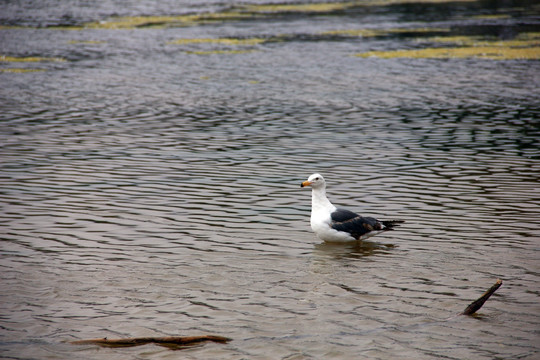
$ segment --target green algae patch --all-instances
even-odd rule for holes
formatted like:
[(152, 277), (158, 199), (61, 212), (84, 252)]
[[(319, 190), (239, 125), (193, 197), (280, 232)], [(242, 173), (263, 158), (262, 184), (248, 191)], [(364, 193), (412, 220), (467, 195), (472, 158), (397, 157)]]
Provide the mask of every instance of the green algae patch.
[(345, 11), (354, 7), (363, 7), (384, 6), (415, 3), (431, 3), (435, 4), (453, 2), (475, 2), (478, 0), (363, 0), (359, 1), (326, 2), (310, 3), (304, 3), (296, 4), (292, 3), (278, 4), (270, 4), (246, 5), (243, 7), (246, 11), (254, 13), (330, 13), (340, 11)]
[[(2, 55), (0, 58), (0, 62), (11, 63), (32, 63), (55, 62), (62, 62), (67, 61), (62, 58), (48, 57), (20, 57), (6, 56)], [(30, 68), (1, 68), (0, 72), (9, 73), (25, 73), (45, 71), (44, 69)]]
[(218, 44), (232, 46), (251, 46), (259, 44), (264, 42), (267, 40), (260, 38), (248, 38), (244, 39), (230, 38), (194, 38), (190, 39), (187, 38), (183, 39), (179, 39), (168, 42), (167, 44), (179, 45), (198, 44)]
[(36, 69), (18, 68), (3, 68), (5, 69), (0, 69), (0, 72), (7, 73), (26, 73), (37, 72), (46, 71), (43, 69)]
[(397, 34), (416, 34), (435, 33), (448, 32), (451, 30), (448, 28), (435, 28), (423, 27), (421, 28), (401, 28), (379, 29), (351, 29), (339, 30), (327, 31), (320, 34), (323, 35), (332, 35), (354, 37), (374, 37), (387, 36)]
[(134, 16), (132, 17), (123, 17), (111, 18), (111, 19), (102, 21), (87, 23), (83, 26), (84, 28), (95, 29), (131, 29), (143, 26), (163, 26), (169, 23), (184, 23), (184, 17), (164, 16)]
[[(322, 14), (343, 11), (356, 7), (386, 6), (390, 5), (414, 3), (440, 3), (455, 2), (456, 0), (378, 0), (358, 1), (352, 1), (309, 3), (261, 4), (255, 5), (251, 4), (237, 5), (231, 7), (225, 10), (217, 12), (200, 13), (181, 15), (146, 15), (136, 16), (114, 17), (105, 20), (87, 23), (79, 27), (71, 27), (74, 29), (129, 29), (149, 27), (155, 28), (195, 26), (203, 24), (248, 19), (267, 18), (279, 14), (293, 13), (294, 14)], [(474, 2), (478, 0), (457, 0), (460, 2)]]
[(332, 12), (342, 10), (344, 10), (353, 6), (358, 6), (360, 2), (339, 2), (335, 3), (331, 2), (325, 3), (318, 3), (296, 4), (271, 4), (249, 5), (244, 8), (249, 12), (262, 13), (272, 13), (295, 12), (304, 12), (315, 13)]
[(170, 16), (144, 16), (120, 17), (112, 18), (106, 21), (101, 21), (84, 24), (84, 28), (95, 29), (131, 29), (145, 27), (173, 27), (192, 26), (206, 23), (217, 22), (227, 20), (236, 20), (252, 16), (245, 13), (229, 11), (223, 12), (186, 15)]
[(412, 4), (436, 4), (453, 3), (451, 2), (457, 3), (476, 2), (479, 0), (369, 0), (367, 1), (359, 1), (360, 4), (370, 6), (387, 6), (391, 5)]
[(254, 52), (257, 50), (209, 50), (207, 51), (201, 50), (197, 51), (186, 51), (184, 52), (188, 54), (199, 55), (208, 55), (223, 54), (227, 55), (230, 54), (234, 55), (235, 54), (244, 54)]
[[(186, 50), (185, 53), (189, 54), (202, 55), (225, 54), (242, 54), (256, 51), (254, 48), (248, 48), (264, 42), (268, 40), (261, 38), (247, 38), (243, 39), (237, 38), (185, 38), (183, 39), (179, 39), (168, 42), (167, 44), (178, 45), (203, 45), (207, 44), (214, 45), (221, 45), (221, 49), (213, 49), (207, 50), (203, 49), (197, 50)], [(233, 47), (249, 47), (239, 49)]]
[(523, 33), (521, 33), (515, 38), (518, 40), (540, 40), (540, 32), (527, 32)]
[(0, 62), (62, 62), (66, 61), (66, 60), (62, 58), (48, 57), (20, 57), (4, 56), (0, 56)]
[(498, 40), (493, 38), (476, 36), (449, 36), (433, 37), (417, 39), (418, 42), (436, 43), (444, 45), (446, 47), (430, 47), (419, 49), (384, 51), (373, 51), (355, 54), (355, 56), (366, 58), (370, 57), (387, 58), (435, 58), (439, 59), (444, 58), (476, 58), (496, 60), (512, 60), (517, 59), (536, 60), (540, 60), (540, 33), (536, 32), (518, 34), (514, 39), (506, 40)]
[(4, 30), (19, 29), (26, 29), (27, 27), (15, 25), (0, 25), (0, 30)]
[(494, 39), (488, 40), (482, 37), (476, 36), (451, 36), (447, 37), (435, 37), (423, 39), (422, 41), (457, 44), (461, 46), (484, 47), (531, 47), (540, 46), (540, 38), (530, 37), (517, 37), (512, 40), (496, 40)]
[(540, 60), (540, 47), (520, 48), (489, 46), (480, 46), (476, 47), (461, 47), (439, 48), (429, 48), (414, 50), (377, 51), (373, 51), (356, 54), (355, 56), (366, 58), (373, 57), (386, 59), (397, 58), (428, 58), (439, 59), (462, 58), (478, 58), (496, 60), (512, 60), (517, 59)]
[(380, 36), (386, 34), (387, 34), (387, 32), (383, 30), (367, 29), (349, 29), (345, 30), (337, 30), (322, 32), (321, 35), (335, 35), (339, 36), (358, 37), (373, 37)]
[[(148, 15), (111, 17), (107, 19), (85, 23), (80, 25), (52, 26), (44, 27), (44, 29), (55, 30), (69, 30), (102, 29), (108, 30), (115, 29), (159, 28), (195, 26), (230, 21), (237, 21), (249, 19), (269, 18), (283, 14), (310, 14), (317, 15), (344, 12), (353, 8), (363, 8), (398, 5), (403, 4), (437, 4), (453, 2), (475, 2), (479, 0), (351, 0), (349, 1), (297, 3), (292, 2), (279, 4), (272, 3), (260, 4), (238, 4), (217, 12), (208, 12), (179, 15)], [(30, 28), (24, 26), (0, 26), (0, 29), (19, 29)]]
[(85, 29), (85, 27), (83, 26), (76, 26), (71, 25), (67, 26), (49, 26), (41, 28), (38, 29), (42, 29), (49, 30), (68, 31), (81, 31)]

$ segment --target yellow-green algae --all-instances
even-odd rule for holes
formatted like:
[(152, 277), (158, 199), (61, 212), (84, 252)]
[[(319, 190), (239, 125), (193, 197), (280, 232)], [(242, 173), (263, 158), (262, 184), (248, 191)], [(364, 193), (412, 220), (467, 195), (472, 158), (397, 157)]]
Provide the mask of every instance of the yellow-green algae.
[(254, 13), (268, 13), (291, 12), (322, 13), (327, 12), (342, 11), (353, 7), (366, 6), (381, 6), (398, 4), (419, 3), (443, 3), (459, 1), (460, 2), (474, 2), (478, 0), (362, 0), (358, 1), (326, 2), (315, 3), (285, 4), (273, 4), (245, 5), (243, 8), (248, 11)]
[(46, 71), (43, 69), (36, 69), (18, 68), (3, 68), (5, 69), (0, 69), (0, 72), (15, 73), (24, 73), (37, 72)]
[(373, 51), (357, 54), (355, 55), (363, 58), (374, 57), (387, 59), (392, 58), (437, 58), (441, 59), (458, 58), (477, 58), (497, 60), (527, 59), (536, 60), (540, 60), (540, 47), (523, 48), (519, 48), (488, 46), (482, 47), (465, 47), (443, 48), (429, 48), (414, 50), (377, 51)]
[(26, 27), (21, 26), (9, 25), (0, 25), (0, 30), (13, 29), (23, 29)]
[(433, 37), (420, 40), (423, 41), (445, 43), (450, 43), (462, 46), (483, 47), (489, 46), (504, 47), (529, 47), (540, 46), (540, 39), (530, 38), (531, 39), (522, 38), (518, 38), (511, 40), (487, 40), (484, 38), (477, 36), (453, 36), (449, 37)]
[[(13, 63), (29, 63), (52, 62), (62, 62), (67, 60), (62, 58), (48, 57), (16, 57), (10, 56), (0, 55), (0, 62)], [(26, 73), (33, 72), (46, 71), (44, 69), (28, 68), (1, 68), (0, 72), (15, 73)]]
[(186, 51), (187, 54), (202, 55), (224, 54), (243, 54), (253, 52), (256, 50), (213, 50), (205, 51), (201, 50), (199, 51)]
[(4, 56), (0, 56), (0, 62), (51, 62), (49, 61), (57, 62), (61, 62), (66, 61), (66, 60), (62, 58), (48, 57), (20, 57)]
[(355, 56), (366, 58), (371, 57), (388, 58), (477, 58), (497, 60), (510, 60), (517, 59), (540, 60), (540, 33), (524, 33), (511, 40), (487, 40), (484, 38), (476, 36), (459, 36), (435, 37), (424, 39), (420, 41), (438, 42), (458, 45), (453, 47), (429, 48), (406, 50), (380, 51), (373, 51), (355, 54)]
[(540, 32), (527, 32), (525, 33), (520, 33), (516, 38), (516, 39), (521, 40), (540, 40)]
[[(277, 13), (326, 13), (338, 11), (344, 11), (350, 8), (357, 7), (385, 6), (398, 4), (421, 3), (426, 3), (469, 2), (475, 2), (479, 0), (353, 0), (349, 1), (311, 3), (261, 4), (257, 5), (249, 4), (234, 6), (224, 11), (182, 15), (152, 15), (130, 16), (113, 17), (106, 20), (91, 22), (80, 25), (68, 26), (54, 26), (43, 28), (51, 30), (73, 30), (96, 29), (131, 29), (143, 27), (153, 27), (192, 26), (223, 21), (231, 21), (247, 18), (255, 18), (268, 16)], [(0, 26), (0, 29), (23, 29), (28, 27), (20, 26)]]
[(385, 36), (393, 34), (410, 33), (418, 33), (441, 32), (448, 32), (451, 30), (448, 28), (435, 28), (424, 27), (420, 28), (401, 28), (379, 29), (351, 29), (339, 30), (327, 31), (320, 34), (323, 35), (337, 35), (355, 37), (370, 37)]
[(231, 11), (226, 11), (224, 12), (196, 14), (190, 15), (166, 16), (144, 16), (120, 17), (112, 18), (106, 21), (87, 23), (83, 26), (86, 28), (95, 29), (131, 29), (139, 27), (152, 27), (177, 26), (188, 26), (197, 25), (203, 23), (212, 22), (251, 17), (251, 14)]
[(266, 40), (262, 38), (248, 38), (244, 39), (230, 38), (186, 38), (182, 39), (179, 39), (168, 42), (168, 44), (180, 45), (193, 44), (204, 44), (202, 43), (218, 44), (234, 46), (247, 46), (256, 45), (265, 42)]
[[(219, 12), (183, 15), (171, 16), (143, 16), (121, 17), (114, 17), (104, 21), (93, 22), (84, 24), (83, 27), (94, 29), (131, 29), (139, 27), (192, 26), (207, 23), (257, 17), (264, 16), (269, 13), (284, 12), (299, 12), (314, 13), (329, 12), (339, 10), (343, 10), (355, 6), (364, 5), (367, 3), (360, 1), (350, 1), (350, 2), (299, 4), (276, 4), (244, 5), (236, 6), (230, 9)], [(383, 2), (388, 1), (392, 3), (395, 1), (414, 1), (412, 0), (378, 0)], [(428, 0), (437, 2), (451, 0)]]
[(329, 12), (340, 10), (344, 10), (350, 7), (354, 6), (358, 6), (359, 2), (328, 2), (326, 3), (318, 3), (296, 4), (271, 4), (249, 5), (244, 8), (248, 11), (255, 13), (266, 13), (273, 12), (271, 13), (282, 12), (310, 12), (312, 13)]
[[(358, 0), (354, 1), (329, 2), (311, 3), (267, 4), (251, 5), (247, 4), (234, 6), (226, 10), (219, 12), (212, 12), (195, 14), (179, 15), (159, 15), (137, 16), (115, 17), (106, 20), (87, 23), (80, 26), (54, 27), (54, 29), (74, 30), (78, 30), (86, 28), (93, 29), (132, 29), (142, 27), (160, 27), (183, 26), (192, 26), (223, 21), (231, 21), (249, 18), (256, 18), (268, 16), (277, 13), (325, 13), (339, 11), (344, 11), (350, 8), (364, 6), (368, 7), (373, 6), (381, 6), (398, 4), (417, 3), (441, 3), (454, 2), (455, 0)], [(479, 0), (457, 0), (461, 2), (474, 2)]]

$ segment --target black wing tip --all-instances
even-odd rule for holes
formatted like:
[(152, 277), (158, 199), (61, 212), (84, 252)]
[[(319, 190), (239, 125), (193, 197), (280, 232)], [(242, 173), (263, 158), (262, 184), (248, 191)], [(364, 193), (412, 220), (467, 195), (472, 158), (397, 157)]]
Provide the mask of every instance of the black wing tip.
[(388, 220), (384, 221), (381, 221), (384, 227), (384, 230), (391, 230), (403, 223), (406, 222), (403, 220)]

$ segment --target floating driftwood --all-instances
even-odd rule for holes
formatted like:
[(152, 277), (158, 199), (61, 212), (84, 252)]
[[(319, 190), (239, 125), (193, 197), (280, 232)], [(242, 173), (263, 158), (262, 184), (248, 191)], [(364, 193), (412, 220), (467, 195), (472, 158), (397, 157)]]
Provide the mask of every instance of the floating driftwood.
[(489, 289), (479, 298), (470, 304), (461, 314), (462, 315), (471, 315), (473, 314), (480, 309), (489, 298), (502, 284), (502, 280), (498, 279), (497, 279), (496, 283)]
[(187, 346), (209, 341), (212, 342), (225, 343), (231, 340), (230, 338), (213, 335), (205, 335), (201, 336), (170, 337), (145, 337), (133, 338), (113, 339), (103, 338), (83, 340), (72, 341), (71, 344), (82, 345), (92, 344), (107, 347), (126, 347), (137, 346), (152, 343), (167, 347), (178, 347)]

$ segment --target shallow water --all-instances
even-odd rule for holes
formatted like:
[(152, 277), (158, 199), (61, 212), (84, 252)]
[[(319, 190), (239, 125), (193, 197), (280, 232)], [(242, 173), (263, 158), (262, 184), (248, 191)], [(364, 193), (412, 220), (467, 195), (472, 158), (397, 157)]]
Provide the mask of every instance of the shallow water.
[[(62, 3), (19, 1), (0, 5), (0, 70), (0, 177), (1, 231), (0, 357), (18, 359), (170, 359), (324, 359), (537, 358), (539, 351), (540, 128), (538, 92), (540, 61), (523, 59), (358, 57), (358, 53), (439, 46), (435, 37), (477, 36), (473, 41), (513, 40), (537, 30), (539, 7), (532, 2), (481, 2), (375, 5), (344, 3), (345, 8), (242, 8), (211, 1), (128, 2)], [(407, 220), (403, 226), (359, 244), (331, 245), (319, 241), (309, 228), (310, 192), (298, 185), (316, 170), (327, 177), (329, 197), (334, 203), (366, 215)], [(209, 333), (233, 338), (229, 344), (207, 344), (177, 351), (155, 346), (113, 349), (69, 345), (66, 341), (100, 337), (196, 335)], [(499, 278), (504, 284), (475, 317), (454, 317)], [(125, 16), (143, 16), (157, 23), (111, 28), (110, 24)], [(186, 24), (162, 16), (187, 14), (218, 18)], [(239, 41), (198, 41), (192, 39), (235, 39)], [(222, 15), (244, 10), (242, 18)], [(264, 39), (242, 45), (244, 39)]]

